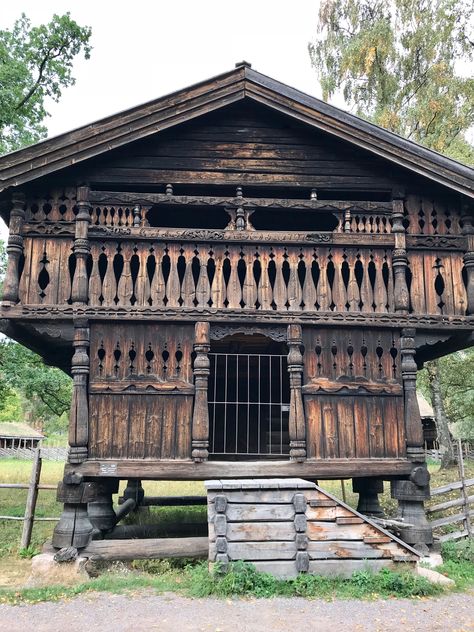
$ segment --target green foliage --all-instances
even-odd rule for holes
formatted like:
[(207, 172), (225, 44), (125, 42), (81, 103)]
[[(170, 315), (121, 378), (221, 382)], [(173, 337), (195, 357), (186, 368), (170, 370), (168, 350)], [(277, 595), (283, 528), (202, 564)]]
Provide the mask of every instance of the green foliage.
[(358, 114), (388, 129), (469, 164), (474, 162), (474, 149), (462, 135), (474, 122), (474, 78), (461, 76), (459, 64), (470, 64), (474, 53), (472, 27), (474, 5), (466, 0), (370, 0), (323, 0), (320, 7), (317, 39), (308, 46), (312, 63), (319, 75), (324, 99), (328, 100), (336, 93), (342, 92), (345, 101)]
[[(474, 440), (474, 348), (463, 351), (457, 352), (441, 358), (438, 361), (441, 390), (447, 415), (452, 425), (453, 432), (456, 436), (466, 440)], [(417, 386), (426, 398), (431, 402), (431, 396), (426, 368), (418, 373)]]
[[(460, 540), (444, 542), (442, 545), (441, 553), (444, 561), (467, 562), (474, 565), (474, 538), (465, 538)], [(474, 567), (473, 572), (474, 574)]]
[(219, 597), (242, 596), (262, 597), (285, 596), (319, 597), (343, 597), (364, 598), (377, 596), (414, 597), (428, 596), (438, 594), (443, 590), (438, 586), (431, 584), (424, 578), (409, 572), (398, 573), (385, 569), (376, 574), (366, 570), (354, 573), (350, 579), (326, 578), (317, 575), (301, 574), (294, 579), (280, 580), (267, 573), (259, 573), (252, 564), (241, 562), (233, 562), (227, 573), (223, 574), (218, 565), (209, 573), (205, 564), (199, 565), (190, 570), (191, 578), (189, 590), (193, 596), (205, 597), (213, 595)]
[(35, 546), (30, 544), (29, 546), (25, 548), (21, 548), (18, 553), (19, 557), (23, 559), (30, 559), (39, 553), (39, 551)]
[[(10, 404), (21, 402), (22, 419), (33, 418), (35, 422), (40, 422), (43, 429), (47, 432), (55, 432), (64, 431), (67, 427), (67, 417), (65, 413), (69, 410), (72, 393), (72, 379), (59, 369), (46, 366), (40, 357), (26, 348), (8, 339), (0, 340), (0, 406), (5, 407), (10, 401)], [(18, 416), (18, 410), (13, 409), (14, 414)]]
[(60, 16), (55, 14), (49, 23), (33, 27), (29, 19), (23, 13), (11, 28), (0, 31), (0, 154), (19, 148), (37, 141), (46, 135), (46, 130), (42, 122), (48, 114), (45, 107), (45, 99), (59, 100), (63, 89), (74, 84), (75, 80), (72, 74), (73, 61), (81, 52), (87, 60), (91, 49), (89, 42), (92, 30), (88, 27), (81, 27), (67, 14)]

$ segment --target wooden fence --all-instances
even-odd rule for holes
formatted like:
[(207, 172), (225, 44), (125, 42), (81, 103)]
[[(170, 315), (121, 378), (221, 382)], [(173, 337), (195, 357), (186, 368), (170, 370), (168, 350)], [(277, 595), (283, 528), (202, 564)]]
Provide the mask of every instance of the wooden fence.
[(59, 447), (47, 446), (36, 449), (22, 448), (0, 448), (0, 458), (15, 458), (27, 460), (33, 460), (38, 449), (41, 451), (41, 457), (43, 460), (62, 461), (62, 462), (66, 461), (68, 449), (67, 447)]
[(29, 484), (11, 483), (0, 483), (0, 489), (27, 489), (28, 491), (24, 517), (14, 516), (0, 515), (0, 520), (8, 520), (23, 521), (23, 528), (21, 540), (21, 548), (27, 548), (30, 544), (33, 525), (35, 521), (45, 521), (56, 522), (60, 519), (56, 517), (35, 517), (35, 513), (38, 491), (41, 490), (56, 491), (57, 485), (45, 485), (40, 484), (42, 461), (40, 449), (35, 449), (32, 470)]
[[(459, 490), (459, 498), (450, 499), (433, 505), (427, 509), (428, 518), (434, 514), (440, 513), (448, 511), (448, 515), (442, 516), (431, 521), (430, 524), (435, 531), (442, 527), (461, 524), (462, 522), (462, 527), (454, 531), (440, 534), (439, 539), (441, 541), (455, 540), (464, 537), (473, 535), (473, 531), (471, 518), (474, 518), (474, 509), (470, 508), (474, 501), (474, 495), (469, 496), (469, 488), (474, 486), (474, 478), (468, 479), (465, 478), (464, 460), (463, 449), (460, 441), (458, 441), (458, 463), (460, 480), (431, 490), (431, 497), (441, 496)], [(459, 511), (453, 513), (458, 507)]]

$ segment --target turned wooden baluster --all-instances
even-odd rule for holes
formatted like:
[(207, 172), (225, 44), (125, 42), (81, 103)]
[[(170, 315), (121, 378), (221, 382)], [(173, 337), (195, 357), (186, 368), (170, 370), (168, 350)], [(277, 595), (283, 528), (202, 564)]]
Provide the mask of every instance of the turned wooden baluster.
[(19, 191), (15, 191), (12, 195), (12, 207), (10, 215), (8, 244), (6, 250), (8, 257), (7, 266), (3, 288), (3, 300), (4, 304), (14, 304), (18, 302), (19, 298), (19, 265), (20, 259), (23, 253), (23, 244), (22, 229), (25, 218), (25, 197), (23, 193)]
[(276, 306), (276, 309), (281, 311), (286, 310), (287, 296), (287, 287), (284, 280), (283, 273), (283, 264), (285, 260), (284, 254), (284, 250), (281, 246), (274, 249), (275, 256), (273, 260), (276, 267), (275, 272), (276, 272), (273, 290), (273, 300)]
[(206, 309), (210, 306), (208, 304), (210, 297), (210, 286), (207, 266), (208, 262), (208, 256), (207, 249), (205, 244), (200, 244), (197, 248), (198, 252), (197, 256), (200, 264), (198, 281), (197, 282), (196, 289), (197, 309), (202, 310)]
[(467, 313), (472, 315), (474, 312), (474, 227), (471, 213), (469, 211), (469, 207), (466, 205), (463, 209), (462, 219), (463, 225), (462, 233), (466, 236), (467, 244), (467, 250), (463, 258), (465, 268), (467, 275)]
[(224, 247), (220, 245), (216, 245), (214, 248), (214, 253), (215, 271), (211, 289), (212, 309), (223, 309), (226, 295), (226, 291), (223, 272), (223, 262), (225, 258), (224, 253)]
[(288, 345), (289, 349), (288, 360), (288, 368), (290, 379), (290, 400), (289, 423), (290, 451), (290, 459), (299, 462), (306, 460), (306, 426), (302, 394), (303, 358), (301, 350), (302, 346), (302, 330), (300, 325), (293, 324), (288, 326)]
[(245, 253), (246, 273), (243, 286), (243, 300), (245, 304), (245, 308), (248, 309), (254, 310), (257, 298), (257, 287), (254, 275), (253, 265), (255, 259), (253, 253), (253, 249), (249, 248), (245, 248)]
[(88, 394), (89, 359), (88, 351), (90, 338), (88, 323), (83, 320), (77, 320), (74, 324), (74, 339), (73, 343), (74, 351), (71, 366), (71, 371), (73, 379), (73, 388), (72, 403), (70, 412), (69, 435), (69, 451), (68, 462), (73, 463), (80, 463), (87, 459), (88, 453), (89, 427)]
[(165, 283), (162, 264), (164, 255), (163, 244), (155, 243), (153, 245), (153, 256), (155, 264), (154, 272), (150, 282), (150, 296), (153, 308), (162, 308), (165, 295)]
[(302, 296), (305, 311), (315, 311), (316, 295), (316, 289), (314, 283), (312, 272), (313, 260), (314, 262), (313, 252), (307, 252), (306, 250), (304, 259), (306, 271), (303, 287)]
[(230, 274), (229, 280), (227, 286), (227, 291), (228, 309), (240, 309), (241, 307), (240, 302), (242, 298), (242, 290), (238, 275), (238, 263), (240, 259), (240, 247), (236, 246), (230, 246), (229, 248)]
[(181, 291), (177, 265), (178, 259), (180, 255), (180, 245), (176, 243), (168, 243), (168, 253), (170, 264), (170, 270), (166, 285), (166, 296), (168, 301), (166, 305), (169, 308), (179, 307), (179, 299)]
[(289, 311), (301, 311), (302, 289), (299, 281), (298, 270), (298, 265), (300, 260), (298, 256), (298, 253), (295, 248), (291, 248), (288, 253), (289, 254), (288, 261), (290, 268), (290, 273), (288, 282), (287, 293), (289, 306), (288, 307)]
[(208, 322), (197, 322), (195, 326), (195, 335), (194, 350), (196, 355), (194, 363), (194, 375), (195, 389), (194, 404), (192, 424), (192, 457), (195, 462), (201, 462), (207, 460), (208, 456), (209, 438), (209, 432), (208, 389), (208, 381), (210, 370), (210, 363), (208, 355), (210, 348), (210, 327)]
[(89, 187), (85, 186), (78, 186), (76, 195), (78, 211), (75, 222), (75, 232), (74, 251), (76, 258), (76, 266), (72, 285), (71, 296), (73, 304), (87, 304), (88, 300), (88, 281), (86, 265), (90, 251), (90, 247), (88, 237), (88, 228), (90, 221)]
[(117, 253), (117, 249), (118, 245), (117, 242), (112, 242), (108, 241), (106, 244), (105, 254), (107, 258), (107, 266), (102, 284), (102, 294), (104, 298), (103, 305), (114, 307), (116, 304), (114, 300), (117, 294), (117, 282), (114, 270), (114, 260)]
[(183, 302), (183, 307), (188, 308), (194, 308), (195, 306), (194, 302), (196, 298), (196, 288), (192, 270), (192, 266), (194, 255), (194, 248), (189, 244), (183, 244), (183, 255), (185, 266), (184, 275), (181, 286), (181, 298)]
[(100, 304), (99, 298), (100, 298), (102, 290), (102, 284), (99, 269), (99, 258), (102, 251), (101, 248), (101, 244), (97, 242), (93, 242), (91, 246), (92, 268), (89, 281), (89, 288), (88, 293), (90, 305), (96, 306)]
[(347, 261), (349, 268), (349, 278), (347, 292), (347, 300), (349, 307), (349, 311), (360, 311), (360, 293), (359, 286), (356, 279), (355, 272), (356, 258), (354, 249), (348, 249), (347, 254)]
[(394, 281), (394, 311), (404, 314), (408, 313), (409, 307), (409, 293), (406, 278), (408, 262), (406, 247), (406, 231), (403, 224), (404, 210), (404, 206), (403, 199), (394, 199), (392, 205), (392, 232), (394, 235), (395, 245), (392, 256), (392, 262)]
[(325, 248), (317, 249), (318, 261), (320, 271), (317, 290), (317, 301), (320, 306), (320, 310), (324, 312), (329, 311), (332, 300), (331, 288), (329, 283), (327, 274), (328, 258), (328, 250)]
[(269, 254), (269, 250), (267, 246), (260, 246), (258, 250), (259, 254), (259, 259), (261, 267), (261, 275), (258, 287), (258, 302), (259, 300), (261, 310), (271, 310), (272, 294), (272, 290), (268, 273), (268, 266), (270, 261)]

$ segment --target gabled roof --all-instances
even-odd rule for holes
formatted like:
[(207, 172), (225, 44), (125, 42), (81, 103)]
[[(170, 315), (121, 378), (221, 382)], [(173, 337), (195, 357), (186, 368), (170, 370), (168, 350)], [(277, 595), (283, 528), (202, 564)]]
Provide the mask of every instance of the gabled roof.
[(27, 424), (19, 422), (0, 422), (0, 438), (15, 438), (38, 439), (43, 439), (44, 435)]
[(9, 154), (0, 159), (0, 191), (12, 186), (20, 185), (114, 149), (246, 98), (255, 101), (355, 145), (474, 199), (474, 169), (466, 166), (315, 98), (255, 71), (245, 61), (233, 70), (179, 91)]

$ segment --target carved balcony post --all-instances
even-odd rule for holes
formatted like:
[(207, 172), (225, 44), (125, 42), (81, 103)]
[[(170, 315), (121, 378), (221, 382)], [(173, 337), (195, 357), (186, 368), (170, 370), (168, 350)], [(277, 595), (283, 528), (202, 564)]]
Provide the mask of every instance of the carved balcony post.
[(394, 300), (395, 312), (408, 314), (409, 306), (409, 293), (406, 278), (406, 273), (408, 265), (408, 261), (406, 247), (406, 232), (403, 223), (403, 199), (394, 199), (392, 211), (392, 230), (395, 240), (395, 247), (393, 251), (392, 260), (394, 275)]
[(89, 357), (88, 352), (90, 337), (90, 332), (87, 321), (76, 321), (75, 325), (73, 347), (74, 345), (74, 354), (72, 360), (73, 392), (69, 426), (69, 462), (74, 464), (83, 462), (88, 456), (89, 421), (88, 398)]
[(300, 325), (293, 324), (288, 326), (288, 345), (289, 349), (288, 360), (288, 367), (290, 382), (290, 401), (289, 424), (290, 450), (290, 459), (299, 462), (306, 460), (306, 426), (302, 395), (303, 356), (301, 351), (302, 343), (302, 330)]
[(90, 253), (90, 247), (88, 237), (88, 228), (90, 221), (89, 187), (85, 186), (81, 186), (77, 188), (77, 205), (78, 211), (75, 223), (75, 232), (74, 251), (76, 258), (76, 266), (72, 286), (71, 296), (73, 304), (87, 304), (88, 296), (87, 260)]
[(208, 456), (209, 436), (209, 423), (208, 400), (207, 392), (208, 390), (208, 379), (210, 371), (210, 363), (208, 355), (210, 348), (210, 327), (208, 322), (197, 322), (195, 326), (195, 337), (194, 350), (196, 354), (194, 365), (195, 394), (192, 424), (192, 457), (195, 462), (201, 462), (207, 460)]
[(405, 405), (404, 409), (407, 447), (411, 451), (416, 451), (423, 450), (423, 438), (422, 425), (416, 392), (417, 365), (414, 358), (416, 352), (415, 345), (415, 329), (407, 329), (402, 329), (401, 346), (401, 367), (404, 389)]
[(3, 299), (4, 303), (15, 304), (19, 301), (19, 264), (21, 256), (23, 253), (23, 244), (22, 229), (25, 218), (25, 195), (20, 191), (15, 191), (12, 196), (12, 208), (10, 216), (9, 229), (9, 236), (6, 250), (8, 255), (8, 260), (3, 289)]
[(463, 209), (462, 217), (463, 227), (463, 233), (466, 237), (467, 245), (467, 249), (463, 258), (467, 276), (467, 314), (474, 314), (474, 228), (472, 215), (468, 206), (466, 205)]

